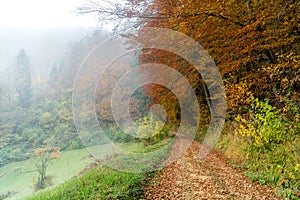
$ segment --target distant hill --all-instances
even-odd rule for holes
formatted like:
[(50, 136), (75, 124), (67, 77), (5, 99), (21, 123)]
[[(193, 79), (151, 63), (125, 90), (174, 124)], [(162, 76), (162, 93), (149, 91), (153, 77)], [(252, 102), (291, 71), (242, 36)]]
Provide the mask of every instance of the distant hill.
[(25, 49), (30, 57), (30, 61), (32, 70), (34, 76), (38, 74), (42, 77), (47, 77), (51, 68), (55, 62), (60, 62), (63, 58), (65, 54), (67, 46), (71, 42), (76, 42), (93, 30), (90, 28), (78, 27), (68, 28), (61, 28), (43, 29), (39, 28), (31, 29), (20, 29), (15, 28), (13, 29), (0, 29), (0, 73), (4, 71), (4, 69), (12, 66), (14, 62), (17, 53), (19, 49)]

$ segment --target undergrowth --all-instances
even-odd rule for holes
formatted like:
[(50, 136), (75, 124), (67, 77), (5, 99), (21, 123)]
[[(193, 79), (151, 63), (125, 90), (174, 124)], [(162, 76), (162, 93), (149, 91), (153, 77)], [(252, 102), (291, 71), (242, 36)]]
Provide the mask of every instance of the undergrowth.
[(300, 105), (295, 101), (287, 101), (285, 108), (278, 109), (270, 105), (268, 101), (261, 101), (253, 98), (251, 107), (248, 116), (237, 116), (233, 122), (228, 122), (221, 140), (218, 145), (218, 148), (224, 151), (226, 156), (230, 158), (232, 162), (245, 169), (245, 173), (251, 180), (256, 181), (262, 184), (268, 184), (276, 187), (276, 191), (280, 196), (291, 199), (299, 199), (300, 193), (300, 147), (300, 114), (299, 116)]

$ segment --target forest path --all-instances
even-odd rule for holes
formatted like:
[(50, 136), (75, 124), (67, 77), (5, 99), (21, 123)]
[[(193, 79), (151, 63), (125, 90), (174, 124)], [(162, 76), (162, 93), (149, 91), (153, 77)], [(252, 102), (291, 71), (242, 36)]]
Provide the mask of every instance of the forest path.
[[(226, 160), (223, 155), (213, 150), (207, 157), (200, 159), (198, 158), (199, 150), (202, 145), (198, 142), (194, 141), (187, 151), (179, 159), (163, 169), (152, 181), (152, 183), (145, 193), (144, 198), (146, 199), (177, 200), (175, 199), (184, 200), (221, 199), (254, 200), (255, 199), (266, 199), (271, 200), (282, 199), (275, 195), (272, 189), (252, 182), (238, 170), (231, 166)], [(169, 156), (175, 153), (178, 147), (175, 141)]]

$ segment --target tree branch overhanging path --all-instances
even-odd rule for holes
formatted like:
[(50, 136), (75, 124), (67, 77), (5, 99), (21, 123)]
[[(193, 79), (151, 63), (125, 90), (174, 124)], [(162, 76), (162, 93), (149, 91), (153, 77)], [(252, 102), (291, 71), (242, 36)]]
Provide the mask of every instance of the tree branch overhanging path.
[[(127, 22), (131, 20), (156, 20), (177, 19), (181, 18), (182, 19), (191, 18), (200, 16), (213, 17), (223, 20), (228, 21), (238, 26), (242, 27), (246, 26), (246, 24), (232, 19), (228, 16), (226, 16), (220, 13), (210, 11), (202, 10), (193, 11), (190, 13), (178, 13), (180, 12), (161, 13), (156, 11), (148, 8), (152, 8), (153, 2), (149, 1), (138, 1), (134, 0), (124, 1), (121, 3), (107, 0), (103, 0), (99, 1), (90, 0), (83, 6), (78, 8), (77, 11), (78, 14), (95, 14), (99, 17), (99, 22), (111, 22), (116, 21), (129, 20)], [(184, 8), (184, 5), (176, 7), (179, 8)], [(135, 26), (138, 27), (138, 25)]]

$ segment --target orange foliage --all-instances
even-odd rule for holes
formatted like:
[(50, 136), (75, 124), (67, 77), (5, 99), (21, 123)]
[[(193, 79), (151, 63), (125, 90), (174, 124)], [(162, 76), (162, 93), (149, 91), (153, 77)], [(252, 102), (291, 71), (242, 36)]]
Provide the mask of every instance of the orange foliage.
[[(299, 96), (300, 86), (299, 80), (300, 74), (299, 48), (300, 36), (300, 15), (300, 1), (280, 0), (245, 1), (221, 0), (187, 0), (175, 1), (155, 0), (153, 4), (148, 7), (148, 12), (153, 14), (153, 18), (146, 20), (146, 26), (168, 28), (186, 34), (198, 42), (208, 51), (215, 61), (225, 81), (228, 98), (228, 102), (231, 113), (238, 113), (242, 111), (242, 108), (247, 108), (252, 96), (262, 99), (266, 98), (270, 99), (270, 103), (280, 106), (280, 103), (285, 95)], [(168, 65), (188, 76), (193, 73), (193, 68), (185, 61), (165, 52), (153, 50), (147, 50), (141, 56), (142, 62), (149, 62), (154, 61)], [(161, 99), (167, 92), (163, 88), (155, 87), (147, 93), (156, 101), (159, 99), (165, 104), (174, 106), (169, 99)], [(202, 86), (199, 80), (190, 77), (191, 84), (200, 91)], [(198, 97), (203, 96), (203, 92), (199, 92)]]

